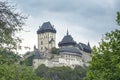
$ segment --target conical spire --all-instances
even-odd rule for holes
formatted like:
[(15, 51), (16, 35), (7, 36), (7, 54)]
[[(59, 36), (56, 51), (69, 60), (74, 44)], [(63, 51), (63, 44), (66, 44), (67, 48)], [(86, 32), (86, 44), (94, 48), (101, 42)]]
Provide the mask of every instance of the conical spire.
[(34, 52), (36, 49), (36, 45), (34, 45)]
[(76, 44), (76, 43), (73, 39), (71, 35), (69, 33), (67, 28), (67, 33), (63, 38), (61, 42), (59, 42), (58, 46), (67, 46), (71, 45), (75, 46)]
[(88, 40), (88, 47), (91, 48), (89, 42)]
[(67, 35), (69, 35), (68, 28), (67, 30)]

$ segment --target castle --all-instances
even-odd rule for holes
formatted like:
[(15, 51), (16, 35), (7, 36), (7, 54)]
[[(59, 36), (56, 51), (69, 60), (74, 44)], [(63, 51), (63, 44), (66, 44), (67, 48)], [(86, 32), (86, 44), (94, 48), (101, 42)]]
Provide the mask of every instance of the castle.
[(34, 45), (34, 51), (33, 68), (36, 69), (39, 65), (43, 64), (47, 66), (48, 67), (55, 67), (68, 66), (72, 68), (76, 67), (77, 66), (88, 66), (89, 64), (90, 59), (91, 61), (91, 48), (89, 44), (89, 42), (87, 45), (79, 42), (78, 44), (69, 33), (67, 30), (67, 33), (63, 38), (58, 44), (59, 48), (59, 54), (52, 54), (51, 51), (52, 48), (55, 48), (56, 42), (56, 32), (57, 32), (55, 28), (54, 29), (54, 25), (53, 27), (50, 22), (45, 22), (45, 24), (44, 22), (40, 28), (39, 28), (37, 32), (38, 38), (38, 50)]

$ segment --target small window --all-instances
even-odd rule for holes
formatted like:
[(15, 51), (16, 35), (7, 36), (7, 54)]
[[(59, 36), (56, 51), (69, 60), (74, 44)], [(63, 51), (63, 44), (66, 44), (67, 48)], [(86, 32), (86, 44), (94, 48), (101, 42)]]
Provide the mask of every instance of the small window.
[(43, 45), (43, 41), (41, 41), (41, 45)]
[(41, 47), (41, 50), (43, 50), (43, 47)]

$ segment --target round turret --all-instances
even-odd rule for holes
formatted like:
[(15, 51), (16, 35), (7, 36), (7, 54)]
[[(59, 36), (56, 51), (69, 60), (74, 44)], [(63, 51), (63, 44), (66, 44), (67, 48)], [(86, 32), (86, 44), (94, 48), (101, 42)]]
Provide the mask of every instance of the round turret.
[(59, 47), (63, 46), (67, 46), (71, 45), (75, 46), (76, 44), (76, 43), (73, 39), (71, 35), (70, 36), (67, 30), (67, 35), (65, 36), (64, 37), (61, 42), (60, 41), (58, 45)]

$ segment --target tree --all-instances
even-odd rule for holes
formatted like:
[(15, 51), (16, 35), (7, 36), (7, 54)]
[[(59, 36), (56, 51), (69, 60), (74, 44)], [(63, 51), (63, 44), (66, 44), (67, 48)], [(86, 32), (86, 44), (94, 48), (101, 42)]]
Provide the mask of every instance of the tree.
[(106, 33), (105, 37), (104, 37), (99, 45), (99, 47), (95, 47), (94, 46), (93, 51), (92, 54), (93, 52), (92, 61), (90, 63), (90, 64), (87, 74), (87, 78), (86, 76), (85, 80), (120, 80), (120, 74), (119, 76), (120, 72), (120, 30), (116, 29), (115, 31), (111, 31), (110, 33)]
[[(120, 53), (119, 55), (120, 51), (120, 30), (118, 29), (114, 30), (116, 31), (111, 31), (111, 32), (106, 34), (105, 38), (103, 38), (98, 48), (94, 47), (93, 49), (93, 53), (92, 60), (90, 64), (89, 69), (87, 73), (87, 78), (86, 76), (85, 80), (120, 80), (120, 75), (119, 77), (120, 71), (120, 62), (119, 64), (120, 58)], [(119, 26), (120, 24), (120, 12), (117, 12), (117, 20), (116, 20)]]
[(54, 47), (54, 48), (51, 49), (51, 53), (54, 54), (59, 54), (59, 49)]
[(20, 62), (23, 64), (27, 66), (32, 66), (33, 62), (34, 54), (30, 56), (29, 57), (22, 61)]
[(85, 76), (86, 72), (85, 68), (79, 66), (74, 69), (72, 69), (69, 67), (63, 67), (65, 66), (61, 67), (57, 67), (49, 68), (44, 65), (40, 65), (35, 71), (36, 75), (42, 77), (40, 78), (45, 78), (45, 80), (82, 80), (84, 76), (85, 78), (86, 74)]
[(1, 65), (0, 68), (0, 80), (44, 80), (44, 79), (39, 77), (35, 75), (33, 70), (32, 69), (32, 68), (24, 66), (16, 65), (9, 65), (3, 64), (5, 65)]
[(117, 12), (117, 20), (116, 20), (119, 26), (120, 24), (120, 12)]
[(13, 53), (15, 52), (12, 52), (13, 47), (15, 50), (17, 43), (17, 42), (21, 42), (21, 41), (15, 34), (16, 32), (17, 34), (17, 32), (22, 30), (22, 26), (24, 25), (24, 20), (25, 22), (26, 17), (25, 17), (20, 14), (16, 12), (15, 6), (9, 5), (9, 3), (7, 0), (5, 1), (0, 1), (0, 80), (42, 80), (41, 78), (36, 76), (33, 71), (32, 68), (27, 67), (25, 66), (21, 66), (17, 64), (15, 64), (20, 57), (16, 54)]
[(24, 24), (26, 17), (22, 16), (20, 13), (16, 12), (16, 10), (15, 6), (9, 5), (9, 3), (10, 2), (6, 1), (2, 0), (4, 1), (0, 1), (0, 48), (5, 48), (10, 50), (11, 49), (16, 48), (16, 46), (17, 42), (21, 42), (22, 41), (18, 38), (20, 37), (15, 36), (15, 33), (22, 30), (22, 27)]
[(30, 67), (22, 65), (22, 66), (18, 64), (15, 63), (19, 60), (20, 60), (20, 57), (16, 54), (13, 53), (15, 52), (4, 50), (6, 49), (2, 49), (1, 51), (0, 49), (0, 80), (43, 80), (43, 79), (35, 75), (33, 70), (32, 67)]
[(0, 80), (41, 80), (43, 79), (35, 75), (33, 70), (32, 67), (30, 67), (22, 65), (22, 66), (18, 64), (15, 63), (19, 60), (20, 60), (20, 57), (16, 54), (13, 53), (15, 52), (4, 50), (6, 49), (2, 49), (1, 51), (0, 49)]
[(16, 63), (21, 57), (13, 52), (12, 51), (8, 51), (5, 49), (0, 49), (0, 65), (7, 64), (8, 65)]

